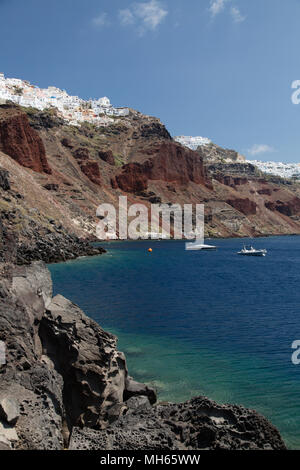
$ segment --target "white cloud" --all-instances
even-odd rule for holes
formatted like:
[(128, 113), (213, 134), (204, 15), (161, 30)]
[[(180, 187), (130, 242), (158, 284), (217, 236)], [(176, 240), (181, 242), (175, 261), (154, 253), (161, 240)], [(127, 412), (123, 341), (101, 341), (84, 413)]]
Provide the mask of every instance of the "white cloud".
[(107, 13), (104, 12), (102, 13), (96, 17), (92, 19), (92, 22), (96, 27), (101, 28), (110, 24)]
[(246, 17), (242, 15), (239, 9), (235, 7), (232, 7), (230, 11), (232, 17), (234, 22), (236, 23), (240, 23), (244, 21), (246, 18)]
[(224, 10), (226, 1), (229, 1), (227, 0), (210, 0), (210, 7), (209, 9), (213, 17), (220, 13), (220, 12)]
[(129, 25), (136, 24), (141, 35), (148, 30), (155, 30), (168, 14), (168, 11), (164, 9), (161, 2), (157, 0), (151, 0), (147, 2), (137, 3), (133, 3), (129, 8), (125, 9), (119, 11), (119, 16), (120, 20), (123, 25)]
[(135, 18), (133, 12), (128, 8), (119, 11), (119, 16), (120, 20), (123, 25), (129, 25), (134, 23), (135, 22)]
[(163, 9), (160, 2), (156, 0), (152, 0), (147, 3), (142, 3), (136, 4), (135, 8), (135, 12), (136, 16), (140, 18), (144, 24), (146, 28), (154, 30), (162, 21), (168, 13), (168, 11)]
[(268, 145), (264, 144), (255, 144), (249, 149), (248, 150), (248, 154), (252, 155), (253, 156), (265, 153), (269, 153), (277, 151), (272, 147)]
[[(216, 17), (217, 15), (226, 10), (227, 10), (227, 4), (233, 0), (210, 0), (210, 5), (209, 9), (212, 18)], [(246, 18), (246, 16), (243, 16), (240, 10), (235, 6), (231, 6), (230, 10), (230, 14), (232, 18), (235, 23), (239, 23), (243, 22)]]

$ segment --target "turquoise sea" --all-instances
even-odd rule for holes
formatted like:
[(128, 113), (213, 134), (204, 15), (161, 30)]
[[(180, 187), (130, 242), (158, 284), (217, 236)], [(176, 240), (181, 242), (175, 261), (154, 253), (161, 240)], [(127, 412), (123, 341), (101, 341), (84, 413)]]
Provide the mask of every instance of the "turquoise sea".
[[(256, 248), (267, 248), (267, 258), (241, 257), (236, 254), (244, 241), (233, 239), (212, 241), (220, 248), (213, 252), (186, 252), (182, 241), (161, 241), (115, 242), (101, 244), (109, 251), (105, 255), (50, 265), (55, 293), (61, 293), (75, 302), (104, 328), (119, 336), (119, 349), (126, 353), (130, 376), (157, 387), (160, 400), (181, 401), (202, 394), (218, 401), (241, 404), (261, 412), (277, 426), (289, 447), (300, 449), (300, 366), (291, 364), (292, 342), (300, 338), (300, 237), (273, 237), (253, 240)], [(147, 250), (150, 246), (154, 249), (150, 255)]]

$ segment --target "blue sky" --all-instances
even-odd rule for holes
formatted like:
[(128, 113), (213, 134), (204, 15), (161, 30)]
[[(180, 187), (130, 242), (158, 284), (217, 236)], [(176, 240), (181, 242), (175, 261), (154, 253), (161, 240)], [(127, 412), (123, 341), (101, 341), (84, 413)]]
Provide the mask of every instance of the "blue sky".
[(83, 98), (108, 96), (115, 106), (127, 105), (145, 113), (159, 117), (173, 135), (201, 135), (210, 138), (219, 145), (236, 149), (252, 159), (300, 162), (300, 106), (292, 103), (292, 82), (300, 79), (300, 0), (160, 0), (0, 0), (0, 70), (8, 77), (24, 78), (41, 87), (55, 85)]

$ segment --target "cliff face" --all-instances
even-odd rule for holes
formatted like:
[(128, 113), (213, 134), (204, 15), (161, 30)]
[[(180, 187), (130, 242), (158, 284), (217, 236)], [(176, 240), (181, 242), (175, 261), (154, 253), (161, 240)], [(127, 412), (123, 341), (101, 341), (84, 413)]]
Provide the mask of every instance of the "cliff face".
[(197, 152), (202, 158), (206, 165), (209, 164), (213, 164), (224, 163), (226, 162), (230, 164), (239, 163), (245, 163), (245, 157), (241, 155), (237, 152), (235, 150), (225, 149), (218, 146), (213, 143), (209, 143), (209, 144), (198, 147)]
[(42, 140), (38, 134), (29, 124), (27, 116), (22, 113), (18, 113), (12, 108), (3, 109), (5, 110), (0, 117), (0, 149), (24, 167), (34, 170), (35, 172), (51, 174), (51, 170), (46, 159), (45, 148)]
[(81, 169), (84, 174), (88, 177), (90, 181), (98, 185), (101, 185), (101, 178), (98, 163), (93, 161), (87, 161), (81, 164)]
[(207, 178), (202, 159), (194, 152), (190, 150), (172, 142), (162, 144), (157, 148), (152, 149), (154, 156), (150, 158), (141, 164), (137, 163), (130, 163), (124, 166), (121, 173), (115, 176), (115, 179), (112, 184), (114, 188), (118, 187), (126, 192), (133, 192), (142, 191), (148, 189), (148, 180), (154, 180), (186, 186), (191, 182), (208, 187), (212, 190), (212, 185), (209, 179)]
[(289, 217), (295, 216), (298, 217), (300, 213), (300, 199), (297, 197), (293, 198), (293, 199), (286, 202), (280, 201), (282, 200), (277, 200), (274, 202), (269, 201), (265, 203), (265, 206), (270, 210), (276, 212), (280, 212), (280, 213)]
[(24, 176), (20, 167), (15, 168), (15, 162), (12, 167), (17, 171), (18, 190), (24, 185), (30, 195), (28, 199), (11, 188), (9, 172), (0, 168), (0, 261), (10, 261), (20, 264), (28, 264), (34, 260), (43, 260), (48, 263), (68, 260), (81, 256), (88, 256), (101, 254), (106, 251), (100, 247), (94, 247), (89, 244), (88, 240), (84, 240), (72, 233), (72, 227), (56, 223), (50, 212), (51, 205), (54, 217), (57, 209), (54, 201), (50, 202), (45, 195), (50, 191), (57, 191), (57, 185), (49, 183), (43, 188), (30, 179), (28, 174)]
[[(193, 151), (173, 141), (169, 133), (159, 120), (133, 111), (126, 117), (117, 120), (108, 127), (98, 128), (85, 124), (78, 128), (66, 125), (52, 113), (23, 110), (8, 105), (0, 107), (0, 124), (2, 128), (0, 154), (0, 167), (8, 172), (0, 184), (2, 221), (5, 226), (16, 227), (21, 242), (26, 245), (25, 253), (28, 260), (45, 251), (42, 239), (47, 238), (46, 245), (51, 245), (52, 252), (59, 238), (76, 237), (90, 240), (95, 239), (97, 221), (96, 210), (100, 203), (113, 203), (117, 208), (119, 195), (127, 195), (129, 204), (142, 202), (149, 208), (151, 203), (178, 204), (205, 203), (205, 235), (212, 237), (242, 237), (300, 233), (300, 210), (298, 202), (300, 195), (300, 185), (283, 180), (266, 177), (251, 164), (243, 163), (237, 152), (224, 149), (212, 144)], [(66, 259), (70, 254), (63, 247), (66, 256), (52, 255), (44, 260)], [(37, 241), (31, 250), (31, 237)], [(53, 173), (47, 172), (47, 164)], [(17, 166), (15, 159), (21, 163)]]
[(226, 201), (226, 203), (233, 207), (239, 212), (247, 216), (256, 214), (256, 210), (257, 206), (255, 202), (251, 201), (247, 198), (245, 199), (230, 199)]
[(6, 363), (0, 366), (0, 449), (47, 450), (68, 448), (73, 449), (132, 450), (199, 449), (285, 449), (284, 444), (277, 430), (261, 416), (242, 407), (219, 405), (203, 397), (198, 398), (184, 404), (162, 404), (153, 406), (156, 400), (155, 392), (145, 385), (135, 382), (128, 374), (125, 357), (116, 347), (116, 338), (90, 319), (74, 304), (60, 295), (53, 298), (50, 274), (42, 262), (35, 262), (30, 265), (17, 267), (10, 264), (0, 264), (1, 279), (0, 290), (0, 341), (4, 342), (6, 350)]

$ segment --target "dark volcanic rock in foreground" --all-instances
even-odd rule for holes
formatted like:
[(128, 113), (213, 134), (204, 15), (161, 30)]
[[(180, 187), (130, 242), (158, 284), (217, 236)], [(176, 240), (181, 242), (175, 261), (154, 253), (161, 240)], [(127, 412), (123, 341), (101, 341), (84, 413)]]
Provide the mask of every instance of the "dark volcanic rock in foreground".
[[(69, 435), (74, 426), (86, 426), (102, 429), (118, 418), (125, 408), (124, 399), (132, 387), (124, 355), (116, 349), (116, 337), (104, 331), (98, 324), (91, 320), (74, 304), (61, 296), (52, 297), (52, 286), (50, 274), (43, 262), (36, 262), (29, 266), (0, 266), (1, 277), (0, 298), (0, 340), (6, 344), (6, 364), (0, 367), (0, 445), (16, 449), (60, 449), (68, 445)], [(148, 395), (152, 392), (148, 387), (140, 384), (139, 395)], [(1, 410), (2, 402), (8, 410), (7, 399), (11, 402), (8, 419)], [(20, 410), (19, 416), (13, 416), (14, 410)]]
[(40, 260), (49, 263), (54, 263), (77, 258), (83, 256), (91, 256), (100, 255), (106, 252), (106, 250), (99, 246), (92, 246), (88, 241), (80, 239), (76, 236), (65, 233), (48, 233), (43, 235), (43, 237), (39, 237), (39, 232), (37, 231), (31, 241), (31, 243), (23, 242), (18, 243), (16, 254), (16, 261), (19, 265), (28, 264), (33, 261)]
[(6, 351), (6, 363), (0, 367), (0, 449), (119, 449), (285, 449), (284, 444), (277, 430), (265, 419), (256, 413), (237, 406), (219, 405), (203, 397), (196, 398), (184, 404), (164, 404), (155, 405), (156, 397), (154, 390), (133, 380), (128, 374), (125, 357), (116, 347), (116, 337), (104, 331), (99, 325), (89, 318), (74, 304), (60, 295), (52, 298), (52, 286), (50, 274), (43, 262), (35, 262), (27, 266), (0, 264), (0, 341), (4, 342)]
[(204, 397), (197, 397), (185, 403), (179, 404), (159, 404), (155, 406), (146, 406), (142, 399), (129, 403), (127, 414), (114, 423), (105, 431), (74, 428), (70, 443), (70, 449), (117, 450), (125, 449), (130, 450), (236, 450), (284, 450), (285, 446), (277, 429), (270, 424), (267, 420), (257, 413), (240, 406), (220, 405)]

